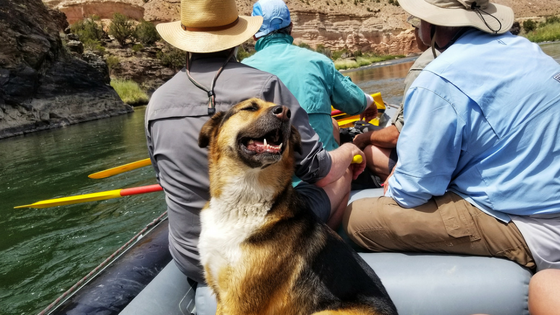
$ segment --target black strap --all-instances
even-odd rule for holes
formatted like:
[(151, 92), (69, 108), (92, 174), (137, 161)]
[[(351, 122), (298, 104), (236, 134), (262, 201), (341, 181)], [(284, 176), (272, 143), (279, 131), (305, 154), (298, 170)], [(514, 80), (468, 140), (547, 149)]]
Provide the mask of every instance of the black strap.
[(227, 58), (214, 77), (212, 81), (209, 89), (195, 80), (190, 73), (190, 69), (192, 62), (189, 57), (189, 54), (187, 54), (186, 61), (186, 72), (189, 79), (195, 86), (202, 90), (206, 92), (208, 96), (208, 115), (213, 116), (215, 113), (215, 95), (214, 90), (215, 84), (218, 78), (222, 71), (233, 56), (235, 52), (235, 48), (233, 48)]

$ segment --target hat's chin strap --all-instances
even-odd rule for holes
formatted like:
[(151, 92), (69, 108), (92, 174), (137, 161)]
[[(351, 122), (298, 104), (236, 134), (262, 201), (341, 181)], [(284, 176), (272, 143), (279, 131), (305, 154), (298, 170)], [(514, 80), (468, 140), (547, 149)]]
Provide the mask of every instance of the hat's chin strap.
[[(502, 23), (501, 22), (498, 18), (491, 14), (481, 9), (481, 5), (480, 7), (475, 1), (471, 5), (471, 10), (475, 11), (478, 16), (482, 19), (485, 24), (487, 28), (495, 34), (496, 34), (500, 31), (502, 27)], [(499, 26), (498, 30), (496, 30), (492, 29), (488, 23), (487, 23), (485, 18), (483, 17), (482, 13), (484, 13), (495, 19), (498, 22)]]
[(210, 89), (208, 89), (194, 79), (190, 73), (190, 68), (192, 64), (192, 61), (190, 57), (190, 53), (187, 53), (186, 60), (186, 72), (189, 79), (195, 86), (202, 90), (206, 92), (208, 96), (208, 115), (213, 116), (215, 113), (215, 100), (214, 87), (218, 77), (227, 64), (235, 54), (236, 49), (231, 49), (231, 51), (227, 58), (214, 77), (211, 83)]

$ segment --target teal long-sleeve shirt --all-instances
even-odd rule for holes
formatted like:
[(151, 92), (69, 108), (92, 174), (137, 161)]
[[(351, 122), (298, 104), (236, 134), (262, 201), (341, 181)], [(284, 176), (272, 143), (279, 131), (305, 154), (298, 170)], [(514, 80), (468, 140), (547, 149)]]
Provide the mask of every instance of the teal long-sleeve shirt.
[(335, 149), (339, 146), (334, 140), (331, 116), (331, 105), (336, 109), (352, 115), (358, 114), (366, 109), (367, 101), (363, 91), (347, 77), (343, 76), (335, 67), (333, 62), (325, 56), (319, 53), (293, 45), (293, 36), (278, 33), (269, 35), (259, 39), (255, 46), (257, 53), (250, 57), (243, 60), (242, 63), (276, 75), (285, 84), (308, 114), (310, 124), (318, 134), (323, 144), (324, 148), (330, 151)]

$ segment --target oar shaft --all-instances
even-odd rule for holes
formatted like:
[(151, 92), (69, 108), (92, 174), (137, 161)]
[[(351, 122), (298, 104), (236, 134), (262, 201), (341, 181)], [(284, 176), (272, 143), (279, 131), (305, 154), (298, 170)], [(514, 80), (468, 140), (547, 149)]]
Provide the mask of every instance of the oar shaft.
[(139, 194), (161, 191), (163, 190), (160, 185), (156, 184), (152, 185), (130, 188), (113, 190), (95, 193), (86, 194), (40, 201), (36, 202), (32, 204), (14, 207), (15, 208), (43, 208), (89, 202), (94, 201), (98, 201), (132, 195)]

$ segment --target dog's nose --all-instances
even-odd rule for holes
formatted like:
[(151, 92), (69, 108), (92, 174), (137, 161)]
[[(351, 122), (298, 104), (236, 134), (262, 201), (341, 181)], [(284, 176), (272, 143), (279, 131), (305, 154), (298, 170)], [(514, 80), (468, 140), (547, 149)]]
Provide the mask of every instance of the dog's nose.
[(279, 105), (272, 108), (272, 114), (276, 116), (278, 118), (283, 121), (285, 121), (289, 120), (291, 116), (291, 112), (289, 108), (285, 106)]

